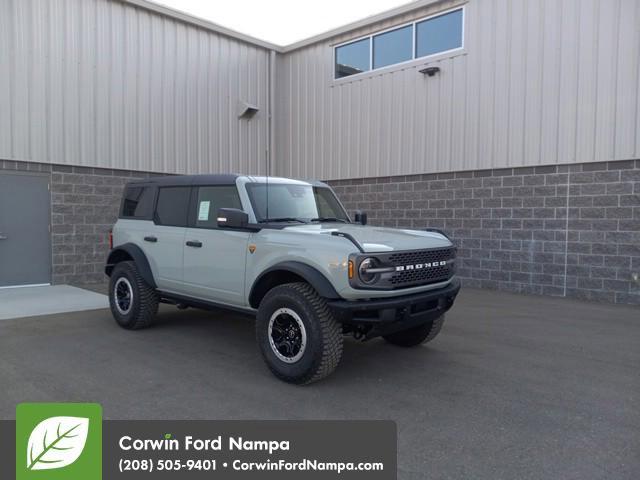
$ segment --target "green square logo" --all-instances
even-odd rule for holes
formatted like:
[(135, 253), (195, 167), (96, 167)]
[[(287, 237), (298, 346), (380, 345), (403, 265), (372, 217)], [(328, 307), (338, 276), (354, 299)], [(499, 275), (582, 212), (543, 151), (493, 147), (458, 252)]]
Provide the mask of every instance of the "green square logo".
[(99, 404), (49, 403), (25, 403), (17, 406), (16, 415), (16, 480), (50, 480), (63, 479), (102, 480), (102, 409)]

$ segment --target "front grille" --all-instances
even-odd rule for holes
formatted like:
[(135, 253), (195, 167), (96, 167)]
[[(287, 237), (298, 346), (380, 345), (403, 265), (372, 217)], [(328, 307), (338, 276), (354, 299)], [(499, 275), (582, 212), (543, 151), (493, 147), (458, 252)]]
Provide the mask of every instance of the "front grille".
[[(398, 267), (399, 265), (406, 268), (402, 271), (397, 271), (392, 274), (388, 281), (392, 288), (403, 288), (411, 286), (433, 283), (448, 280), (453, 274), (455, 270), (455, 265), (453, 261), (455, 257), (455, 248), (450, 248), (423, 250), (400, 252), (391, 254), (385, 259), (385, 263)], [(444, 265), (430, 266), (434, 262), (448, 262)]]

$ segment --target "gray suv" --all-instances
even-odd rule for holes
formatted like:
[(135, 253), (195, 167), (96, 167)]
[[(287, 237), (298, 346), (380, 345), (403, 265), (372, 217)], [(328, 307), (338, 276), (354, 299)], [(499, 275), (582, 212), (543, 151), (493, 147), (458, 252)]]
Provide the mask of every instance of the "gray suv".
[(440, 332), (446, 311), (451, 307), (461, 285), (455, 277), (455, 248), (447, 236), (436, 230), (408, 230), (366, 226), (366, 214), (357, 212), (353, 222), (330, 187), (324, 183), (237, 175), (201, 175), (156, 178), (127, 184), (125, 188), (119, 218), (112, 231), (112, 248), (104, 271), (110, 277), (109, 292), (111, 311), (118, 324), (130, 330), (151, 326), (161, 302), (184, 308), (227, 308), (255, 316), (257, 342), (268, 366), (279, 379), (296, 384), (310, 383), (331, 374), (341, 359), (344, 335), (349, 334), (362, 341), (381, 336), (392, 344), (408, 347), (430, 341)]

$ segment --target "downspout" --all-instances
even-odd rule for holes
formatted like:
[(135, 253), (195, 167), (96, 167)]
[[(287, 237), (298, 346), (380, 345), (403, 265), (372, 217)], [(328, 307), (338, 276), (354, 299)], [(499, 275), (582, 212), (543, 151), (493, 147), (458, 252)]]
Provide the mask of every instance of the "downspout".
[(273, 110), (275, 105), (275, 88), (276, 50), (270, 50), (268, 74), (268, 84), (269, 94), (268, 98), (267, 127), (268, 131), (267, 148), (267, 158), (266, 175), (268, 176), (273, 174), (272, 167), (272, 162), (274, 157), (275, 143), (274, 114)]

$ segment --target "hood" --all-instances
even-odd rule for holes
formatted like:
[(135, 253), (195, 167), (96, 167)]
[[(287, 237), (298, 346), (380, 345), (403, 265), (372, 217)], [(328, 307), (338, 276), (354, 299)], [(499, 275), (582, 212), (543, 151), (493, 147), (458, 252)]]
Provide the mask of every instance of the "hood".
[(384, 252), (398, 250), (410, 250), (451, 247), (452, 243), (443, 235), (436, 232), (369, 226), (365, 226), (357, 224), (325, 223), (319, 224), (297, 225), (285, 228), (289, 232), (294, 231), (307, 234), (324, 234), (329, 235), (335, 231), (351, 235), (362, 245), (365, 252)]

